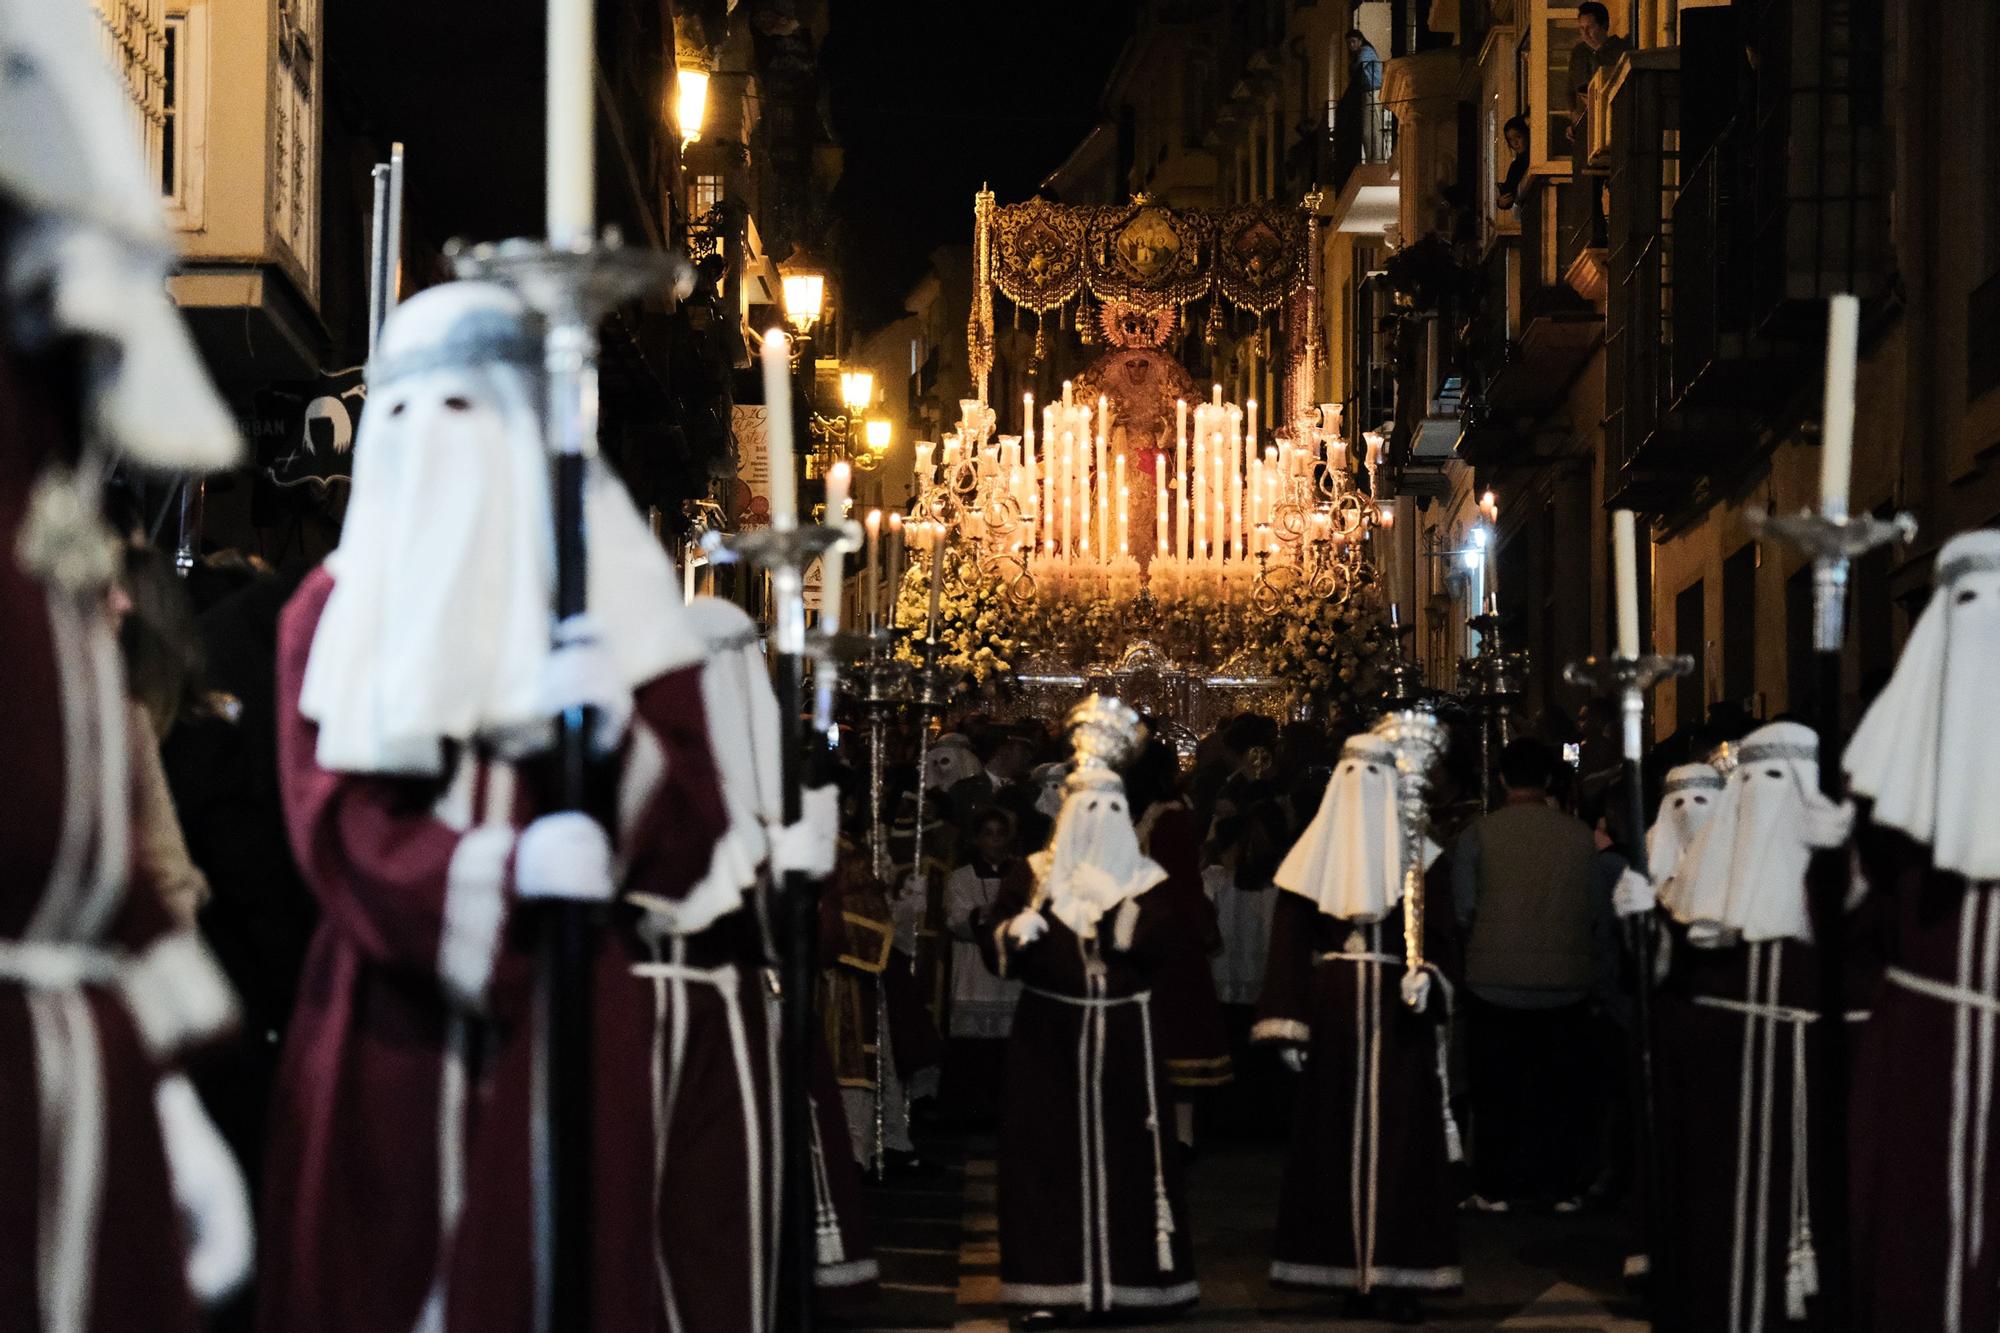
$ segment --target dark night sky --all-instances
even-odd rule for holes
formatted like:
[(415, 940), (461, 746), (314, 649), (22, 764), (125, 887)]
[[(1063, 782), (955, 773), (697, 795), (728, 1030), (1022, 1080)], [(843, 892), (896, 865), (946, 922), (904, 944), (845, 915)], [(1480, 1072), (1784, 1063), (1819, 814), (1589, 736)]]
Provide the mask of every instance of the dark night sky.
[(970, 240), (973, 195), (987, 181), (1003, 203), (1025, 199), (1070, 152), (1096, 120), (1102, 86), (1134, 21), (1135, 0), (834, 0), (821, 68), (830, 91), (833, 133), (845, 149), (845, 169), (833, 203), (842, 235), (839, 256), (847, 298), (858, 329), (874, 328), (895, 318), (934, 245)]

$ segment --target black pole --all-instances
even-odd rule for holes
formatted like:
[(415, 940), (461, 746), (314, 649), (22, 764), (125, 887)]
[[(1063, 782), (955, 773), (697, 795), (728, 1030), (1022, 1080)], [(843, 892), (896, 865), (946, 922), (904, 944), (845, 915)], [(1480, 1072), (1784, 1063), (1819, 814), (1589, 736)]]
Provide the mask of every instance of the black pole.
[[(783, 1165), (784, 1228), (781, 1239), (782, 1285), (780, 1328), (809, 1331), (813, 1322), (816, 1252), (816, 1194), (811, 1152), (813, 1127), (810, 1098), (815, 1038), (818, 912), (818, 886), (810, 876), (791, 871), (784, 876), (780, 895), (782, 956), (781, 1075), (781, 1125), (785, 1154)], [(803, 722), (803, 661), (797, 653), (774, 654), (782, 739), (781, 766), (784, 823), (791, 825), (801, 818), (807, 739)]]
[[(1648, 1301), (1655, 1329), (1676, 1330), (1682, 1326), (1677, 1311), (1679, 1272), (1678, 1237), (1667, 1223), (1668, 1181), (1660, 1148), (1652, 993), (1656, 958), (1653, 916), (1647, 914), (1626, 918), (1626, 940), (1633, 967), (1633, 1039), (1631, 1043), (1634, 1127), (1648, 1260)], [(1644, 833), (1647, 827), (1643, 766), (1640, 758), (1628, 754), (1623, 762), (1627, 826), (1626, 856), (1632, 871), (1651, 879)]]
[[(541, 959), (546, 1048), (542, 1094), (549, 1112), (548, 1177), (545, 1223), (550, 1224), (552, 1333), (589, 1329), (591, 1319), (590, 1252), (592, 1131), (590, 1086), (592, 1072), (589, 985), (598, 926), (595, 909), (586, 903), (555, 901), (541, 906)], [(579, 451), (558, 453), (555, 465), (556, 611), (558, 624), (585, 611), (586, 547), (584, 504), (585, 458)], [(588, 804), (589, 718), (577, 708), (558, 718), (562, 809), (585, 810)]]
[[(1819, 1016), (1811, 1035), (1819, 1050), (1808, 1109), (1811, 1137), (1809, 1169), (1814, 1177), (1812, 1231), (1820, 1281), (1815, 1313), (1825, 1333), (1839, 1333), (1849, 1326), (1845, 1287), (1848, 1271), (1848, 1096), (1849, 1078), (1845, 920), (1851, 867), (1844, 847), (1814, 852), (1807, 888), (1818, 970)], [(1836, 802), (1845, 797), (1841, 759), (1844, 745), (1841, 706), (1843, 678), (1842, 653), (1836, 649), (1816, 652), (1816, 714), (1821, 792)]]

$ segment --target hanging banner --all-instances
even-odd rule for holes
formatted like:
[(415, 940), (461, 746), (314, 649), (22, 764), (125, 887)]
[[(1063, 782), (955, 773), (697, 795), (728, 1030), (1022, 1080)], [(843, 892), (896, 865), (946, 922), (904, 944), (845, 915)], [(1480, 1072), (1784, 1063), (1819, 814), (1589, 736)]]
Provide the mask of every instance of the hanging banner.
[(770, 481), (771, 475), (768, 442), (768, 419), (766, 406), (760, 404), (737, 404), (733, 406), (732, 428), (738, 459), (738, 502), (735, 522), (738, 530), (768, 526), (771, 513)]

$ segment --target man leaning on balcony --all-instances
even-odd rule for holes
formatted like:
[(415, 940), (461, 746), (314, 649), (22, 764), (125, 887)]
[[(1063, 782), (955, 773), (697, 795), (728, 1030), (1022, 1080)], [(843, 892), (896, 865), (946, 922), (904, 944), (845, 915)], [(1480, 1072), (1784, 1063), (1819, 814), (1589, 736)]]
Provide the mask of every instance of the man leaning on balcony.
[(1597, 71), (1611, 68), (1623, 54), (1631, 49), (1631, 41), (1610, 32), (1610, 12), (1600, 0), (1585, 0), (1577, 6), (1579, 40), (1572, 51), (1569, 64), (1570, 121), (1573, 150), (1581, 169), (1581, 159), (1586, 152), (1588, 139), (1584, 131), (1589, 85)]

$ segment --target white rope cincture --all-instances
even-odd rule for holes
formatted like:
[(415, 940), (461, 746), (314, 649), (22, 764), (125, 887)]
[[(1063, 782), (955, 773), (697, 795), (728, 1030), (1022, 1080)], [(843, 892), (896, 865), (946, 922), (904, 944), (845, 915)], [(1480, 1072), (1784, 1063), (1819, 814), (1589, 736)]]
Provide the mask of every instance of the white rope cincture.
[(1172, 1271), (1173, 1259), (1171, 1238), (1175, 1228), (1172, 1212), (1164, 1181), (1162, 1137), (1157, 1094), (1153, 1036), (1150, 1018), (1150, 992), (1139, 999), (1143, 1040), (1148, 1110), (1147, 1126), (1152, 1136), (1154, 1167), (1156, 1242), (1157, 1267), (1163, 1273)]

